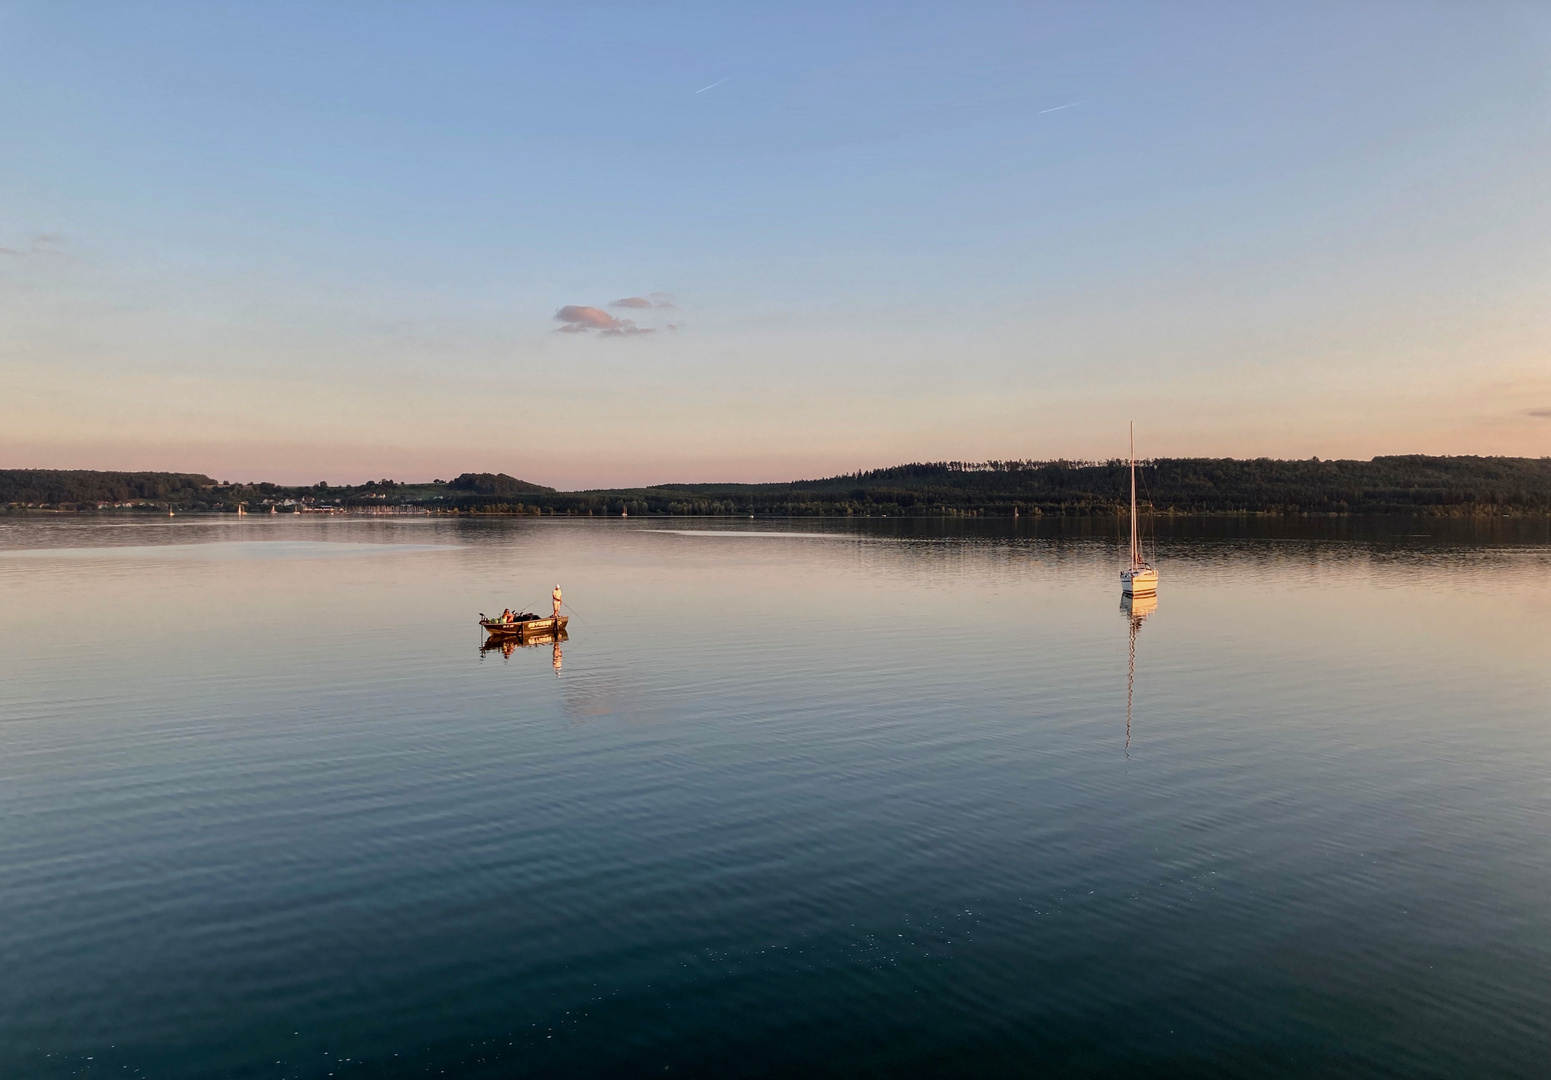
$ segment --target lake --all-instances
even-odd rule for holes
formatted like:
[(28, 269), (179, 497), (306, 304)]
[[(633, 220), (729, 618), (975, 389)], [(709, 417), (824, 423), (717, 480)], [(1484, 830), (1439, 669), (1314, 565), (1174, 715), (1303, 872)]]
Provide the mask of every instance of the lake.
[[(125, 518), (0, 516), (0, 1074), (7, 1077), (814, 1076), (1543, 1076), (1551, 1055), (1551, 529), (1546, 522), (1177, 521), (1160, 524), (1156, 610), (1121, 608), (1124, 541), (1109, 521), (742, 521), (721, 519)], [(544, 611), (556, 581), (573, 607), (568, 641), (485, 653), (476, 617), (510, 606)]]

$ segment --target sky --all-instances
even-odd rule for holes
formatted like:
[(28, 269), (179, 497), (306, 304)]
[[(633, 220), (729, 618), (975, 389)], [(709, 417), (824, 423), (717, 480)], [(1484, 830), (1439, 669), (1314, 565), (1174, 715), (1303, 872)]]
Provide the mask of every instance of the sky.
[(1392, 453), (1551, 455), (1551, 4), (1531, 3), (628, 4), (0, 3), (0, 467), (161, 469), (297, 483), (445, 477), (493, 470), (564, 488), (684, 481), (783, 480), (915, 461), (1121, 457), (1134, 419), (1140, 456), (1366, 457)]

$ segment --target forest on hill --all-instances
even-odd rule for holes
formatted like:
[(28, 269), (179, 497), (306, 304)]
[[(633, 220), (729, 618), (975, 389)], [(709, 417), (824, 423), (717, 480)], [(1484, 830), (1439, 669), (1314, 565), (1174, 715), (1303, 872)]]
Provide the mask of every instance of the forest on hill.
[(202, 474), (158, 472), (118, 472), (80, 470), (0, 469), (0, 506), (96, 509), (100, 504), (131, 505), (188, 506), (201, 498), (203, 492), (218, 487), (217, 482)]
[[(916, 463), (819, 479), (770, 484), (668, 484), (632, 489), (559, 491), (500, 473), (466, 473), (448, 482), (406, 483), (385, 479), (354, 486), (231, 484), (188, 473), (0, 470), (0, 506), (71, 510), (140, 509), (230, 511), (327, 509), (412, 508), (443, 512), (595, 515), (1000, 516), (1027, 515), (1111, 516), (1123, 510), (1129, 498), (1129, 468), (1123, 460), (1103, 462), (1037, 461)], [(1551, 458), (1408, 456), (1347, 460), (1161, 458), (1139, 464), (1139, 498), (1157, 514), (1377, 514), (1414, 513), (1457, 516), (1551, 513)]]

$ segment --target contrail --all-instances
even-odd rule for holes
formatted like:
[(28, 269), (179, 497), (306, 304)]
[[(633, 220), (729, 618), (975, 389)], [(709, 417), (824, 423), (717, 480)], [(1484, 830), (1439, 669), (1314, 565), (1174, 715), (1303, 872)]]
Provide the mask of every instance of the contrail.
[(1073, 107), (1082, 103), (1079, 101), (1043, 110), (1039, 110), (1039, 114), (1043, 114), (1062, 110)]
[(717, 86), (721, 85), (729, 79), (723, 79), (695, 91), (693, 92), (696, 94), (702, 93)]

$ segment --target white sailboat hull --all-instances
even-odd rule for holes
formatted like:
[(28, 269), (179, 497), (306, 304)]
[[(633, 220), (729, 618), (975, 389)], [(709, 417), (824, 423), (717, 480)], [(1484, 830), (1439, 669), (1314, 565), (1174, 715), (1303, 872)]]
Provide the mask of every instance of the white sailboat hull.
[(1156, 570), (1149, 567), (1124, 570), (1121, 576), (1124, 596), (1156, 596), (1158, 581), (1158, 574)]

